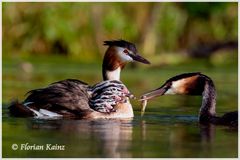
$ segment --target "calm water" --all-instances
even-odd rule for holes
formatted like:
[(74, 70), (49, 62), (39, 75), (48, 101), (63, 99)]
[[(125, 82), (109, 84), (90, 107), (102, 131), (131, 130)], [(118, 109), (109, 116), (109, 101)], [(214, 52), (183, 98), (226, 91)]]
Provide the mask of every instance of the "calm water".
[[(3, 157), (147, 157), (232, 157), (238, 157), (238, 134), (237, 130), (222, 126), (202, 126), (198, 124), (198, 119), (197, 115), (201, 101), (201, 97), (179, 96), (170, 96), (160, 97), (149, 102), (144, 116), (140, 117), (140, 104), (136, 101), (131, 101), (134, 107), (135, 115), (134, 119), (116, 120), (44, 120), (28, 118), (17, 118), (9, 117), (7, 109), (7, 105), (13, 98), (24, 99), (24, 94), (29, 90), (34, 88), (43, 87), (52, 82), (67, 78), (75, 78), (83, 80), (92, 84), (101, 80), (100, 68), (101, 64), (95, 64), (91, 65), (66, 62), (60, 59), (58, 62), (41, 59), (32, 59), (28, 61), (33, 64), (32, 70), (29, 71), (22, 68), (23, 62), (17, 60), (11, 61), (9, 60), (3, 61), (3, 121), (2, 125), (3, 133)], [(148, 90), (158, 87), (167, 79), (179, 73), (194, 71), (200, 71), (212, 77), (216, 85), (218, 94), (217, 105), (217, 113), (220, 115), (228, 111), (237, 110), (237, 65), (212, 67), (210, 68), (200, 65), (195, 64), (192, 66), (184, 66), (156, 68), (141, 68), (134, 70), (127, 68), (122, 75), (122, 80), (135, 95), (139, 96)], [(26, 143), (33, 145), (40, 145), (53, 144), (63, 145), (65, 150), (58, 151), (40, 150), (21, 150), (21, 145)], [(11, 149), (13, 144), (17, 144), (19, 148), (16, 150)]]

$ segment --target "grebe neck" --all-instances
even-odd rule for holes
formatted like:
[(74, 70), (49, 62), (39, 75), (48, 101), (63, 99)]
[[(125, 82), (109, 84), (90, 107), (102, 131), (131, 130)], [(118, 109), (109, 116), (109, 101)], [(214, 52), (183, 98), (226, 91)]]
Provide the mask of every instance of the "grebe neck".
[(215, 109), (216, 105), (216, 92), (213, 82), (211, 80), (207, 80), (205, 83), (204, 90), (202, 94), (203, 98), (202, 99), (202, 104), (200, 110), (200, 120), (204, 120), (205, 118), (214, 117), (215, 117), (216, 113)]
[(121, 71), (124, 67), (126, 63), (122, 62), (121, 61), (117, 55), (117, 53), (116, 55), (117, 49), (114, 47), (112, 46), (107, 49), (107, 50), (104, 57), (102, 67), (102, 72), (103, 80), (120, 80), (120, 75)]
[(120, 81), (120, 77), (121, 69), (119, 66), (118, 68), (112, 71), (106, 71), (104, 75), (107, 76), (103, 79), (106, 80), (116, 80)]

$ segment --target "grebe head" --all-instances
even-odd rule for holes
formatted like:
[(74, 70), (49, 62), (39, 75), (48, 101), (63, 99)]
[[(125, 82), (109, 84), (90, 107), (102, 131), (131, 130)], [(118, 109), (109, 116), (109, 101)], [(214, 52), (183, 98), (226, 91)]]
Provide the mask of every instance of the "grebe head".
[[(143, 104), (147, 104), (146, 103), (146, 100), (151, 99), (155, 97), (170, 94), (191, 95), (202, 95), (202, 104), (200, 108), (199, 118), (202, 119), (201, 117), (211, 117), (215, 116), (216, 96), (216, 92), (215, 87), (213, 81), (209, 77), (198, 72), (194, 73), (189, 73), (181, 74), (171, 78), (164, 83), (161, 87), (151, 91), (141, 96), (141, 101), (144, 102)], [(144, 107), (145, 109), (145, 105), (143, 105)]]
[(175, 76), (166, 81), (162, 86), (154, 90), (148, 92), (143, 95), (142, 94), (141, 100), (146, 100), (151, 99), (158, 96), (166, 95), (170, 94), (173, 95), (177, 94), (182, 95), (202, 95), (203, 91), (204, 91), (204, 87), (206, 80), (206, 78), (208, 77), (204, 76), (198, 72), (194, 73), (187, 73)]
[(122, 63), (135, 61), (140, 62), (146, 64), (150, 64), (150, 62), (144, 58), (140, 56), (137, 50), (135, 45), (133, 43), (123, 40), (115, 40), (111, 41), (104, 41), (104, 45), (106, 45), (115, 50), (115, 55)]
[(108, 80), (96, 84), (89, 89), (90, 97), (89, 103), (91, 107), (92, 108), (97, 111), (99, 112), (108, 113), (113, 112), (115, 111), (114, 106), (118, 105), (120, 103), (126, 103), (128, 99), (129, 98), (133, 98), (134, 96), (129, 92), (127, 88), (122, 82), (115, 80)]
[(135, 61), (140, 62), (146, 64), (150, 64), (150, 62), (144, 58), (140, 56), (134, 44), (126, 41), (124, 40), (114, 40), (112, 41), (104, 41), (104, 45), (105, 45), (109, 46), (106, 52), (104, 57), (102, 70), (104, 80), (120, 80), (120, 72), (128, 62), (132, 62)]
[(142, 95), (140, 100), (142, 101), (142, 115), (144, 112), (147, 104), (147, 100), (151, 99), (155, 97), (164, 95), (169, 94), (193, 95), (201, 95), (202, 97), (202, 103), (199, 112), (199, 122), (205, 124), (211, 123), (216, 124), (225, 125), (229, 125), (233, 127), (237, 127), (238, 125), (238, 111), (226, 113), (221, 117), (216, 116), (216, 97), (217, 95), (215, 87), (213, 80), (209, 77), (205, 75), (198, 72), (194, 73), (187, 73), (181, 74), (171, 78), (165, 82), (162, 86), (156, 89)]

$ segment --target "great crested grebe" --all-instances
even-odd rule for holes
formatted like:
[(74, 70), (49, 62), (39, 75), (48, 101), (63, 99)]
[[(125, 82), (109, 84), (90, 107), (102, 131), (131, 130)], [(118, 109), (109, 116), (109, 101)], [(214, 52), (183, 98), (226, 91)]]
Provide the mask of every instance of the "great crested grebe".
[(225, 114), (221, 117), (216, 116), (216, 110), (215, 112), (216, 102), (216, 92), (214, 84), (212, 80), (207, 76), (198, 72), (194, 72), (196, 73), (186, 73), (178, 75), (167, 80), (161, 87), (151, 91), (141, 96), (141, 100), (144, 101), (151, 99), (157, 96), (160, 96), (170, 94), (194, 95), (202, 95), (202, 104), (200, 108), (199, 117), (199, 122), (204, 124), (206, 123), (210, 123), (222, 125), (226, 125), (237, 126), (238, 122), (238, 111), (230, 112)]
[(68, 79), (56, 82), (51, 84), (45, 88), (35, 89), (28, 92), (28, 96), (22, 103), (14, 102), (9, 106), (10, 113), (14, 116), (23, 117), (33, 116), (36, 117), (63, 117), (86, 118), (129, 118), (133, 117), (133, 110), (128, 98), (132, 96), (120, 80), (120, 72), (128, 62), (136, 61), (147, 64), (151, 63), (139, 55), (134, 44), (123, 40), (114, 40), (112, 41), (104, 41), (104, 45), (108, 45), (108, 48), (103, 59), (102, 70), (103, 81), (93, 86), (89, 86), (88, 84), (78, 80), (72, 79)]

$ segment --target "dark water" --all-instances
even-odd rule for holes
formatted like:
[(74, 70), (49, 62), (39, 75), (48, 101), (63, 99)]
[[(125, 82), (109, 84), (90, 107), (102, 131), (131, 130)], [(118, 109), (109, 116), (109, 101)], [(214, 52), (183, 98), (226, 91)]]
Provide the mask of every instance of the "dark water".
[[(160, 115), (152, 113), (148, 113), (145, 117), (141, 118), (138, 114), (133, 120), (47, 120), (4, 117), (3, 124), (3, 130), (11, 130), (11, 132), (3, 132), (3, 156), (6, 157), (237, 157), (237, 131), (226, 127), (216, 126), (212, 125), (206, 126), (202, 126), (198, 124), (196, 116), (178, 116)], [(40, 145), (53, 144), (64, 145), (65, 150), (55, 151), (41, 151), (21, 150), (21, 145), (26, 143)], [(20, 148), (15, 151), (11, 149), (12, 144), (17, 144)]]
[[(134, 108), (135, 117), (133, 119), (117, 120), (47, 120), (28, 118), (16, 118), (10, 117), (7, 113), (7, 106), (13, 98), (23, 99), (25, 94), (28, 90), (44, 86), (57, 80), (68, 78), (75, 78), (94, 83), (101, 79), (100, 69), (97, 64), (93, 66), (66, 63), (60, 67), (58, 63), (45, 62), (39, 60), (40, 62), (33, 63), (34, 73), (26, 73), (22, 71), (18, 64), (10, 61), (3, 61), (3, 112), (2, 125), (3, 135), (2, 139), (3, 157), (131, 157), (143, 157), (147, 158), (166, 157), (238, 157), (238, 130), (223, 126), (216, 126), (212, 125), (206, 126), (199, 125), (197, 116), (201, 102), (201, 97), (181, 96), (168, 96), (160, 97), (149, 102), (144, 116), (140, 117), (140, 104), (136, 101), (132, 101)], [(139, 96), (146, 91), (158, 87), (168, 78), (179, 73), (200, 70), (211, 77), (214, 81), (217, 88), (217, 113), (220, 115), (229, 111), (237, 110), (237, 66), (228, 66), (208, 68), (201, 66), (196, 66), (192, 69), (180, 67), (166, 68), (146, 70), (141, 68), (136, 70), (127, 69), (123, 73), (122, 80), (135, 95)], [(20, 149), (26, 143), (31, 146), (44, 146), (43, 150)], [(64, 150), (46, 150), (46, 144), (64, 146)], [(17, 151), (12, 149), (13, 143), (18, 145)]]

